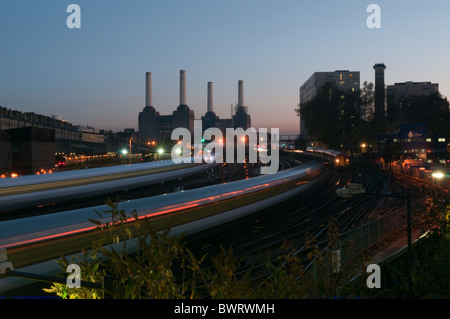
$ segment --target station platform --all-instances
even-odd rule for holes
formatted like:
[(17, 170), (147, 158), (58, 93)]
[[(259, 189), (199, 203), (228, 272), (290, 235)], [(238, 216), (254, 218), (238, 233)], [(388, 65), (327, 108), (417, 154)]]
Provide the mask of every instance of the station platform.
[[(403, 250), (407, 248), (407, 236), (406, 231), (402, 236), (387, 243), (385, 247), (380, 247), (374, 255), (373, 259), (374, 263), (379, 264)], [(416, 230), (411, 231), (411, 242), (413, 243), (423, 235), (424, 235), (422, 231)]]

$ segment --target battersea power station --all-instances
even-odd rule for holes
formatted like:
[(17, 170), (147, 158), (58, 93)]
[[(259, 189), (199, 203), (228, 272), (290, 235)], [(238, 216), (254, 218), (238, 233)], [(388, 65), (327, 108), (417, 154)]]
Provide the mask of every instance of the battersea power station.
[[(152, 76), (151, 72), (146, 72), (146, 105), (139, 114), (138, 125), (139, 137), (142, 142), (160, 141), (168, 139), (170, 140), (172, 131), (177, 128), (187, 128), (193, 135), (194, 131), (194, 122), (195, 118), (194, 111), (187, 105), (186, 90), (186, 70), (180, 70), (180, 103), (176, 110), (170, 115), (161, 115), (155, 108), (153, 104), (152, 91)], [(219, 129), (225, 134), (227, 128), (242, 128), (245, 130), (251, 126), (251, 119), (246, 106), (244, 106), (244, 92), (243, 81), (239, 79), (238, 86), (238, 103), (235, 109), (234, 115), (229, 119), (221, 119), (214, 113), (213, 98), (213, 82), (207, 82), (207, 113), (201, 118), (203, 131), (213, 126)]]

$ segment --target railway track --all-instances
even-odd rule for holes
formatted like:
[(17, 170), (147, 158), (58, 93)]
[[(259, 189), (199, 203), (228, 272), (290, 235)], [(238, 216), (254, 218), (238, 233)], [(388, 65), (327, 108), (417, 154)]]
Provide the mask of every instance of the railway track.
[[(335, 216), (342, 221), (342, 216), (349, 215), (356, 204), (353, 200), (337, 198), (334, 191), (338, 187), (345, 187), (355, 179), (358, 174), (353, 170), (338, 172), (328, 167), (324, 167), (325, 183), (286, 201), (280, 205), (268, 208), (246, 217), (241, 218), (235, 222), (230, 222), (197, 234), (186, 237), (187, 247), (199, 257), (206, 253), (214, 257), (221, 247), (233, 247), (237, 258), (246, 257), (245, 261), (239, 271), (245, 271), (251, 265), (255, 267), (254, 262), (262, 251), (272, 251), (275, 259), (282, 243), (287, 240), (291, 241), (298, 248), (298, 253), (302, 252), (306, 232), (311, 232), (316, 236), (318, 241), (323, 241), (325, 237), (329, 216)], [(240, 168), (240, 176), (228, 177), (224, 170), (233, 168), (219, 167), (214, 167), (214, 171), (204, 172), (209, 178), (206, 182), (211, 183), (210, 176), (219, 176), (222, 183), (227, 178), (248, 178), (253, 174), (258, 174), (254, 166), (245, 167), (245, 165)], [(280, 163), (280, 169), (285, 169), (300, 165), (299, 161), (291, 159), (282, 159)], [(194, 179), (191, 186), (183, 182), (184, 187), (194, 187), (200, 182)], [(370, 185), (374, 182), (366, 177), (366, 185)], [(261, 267), (262, 263), (256, 266)]]
[(381, 184), (378, 178), (369, 172), (351, 169), (347, 171), (338, 171), (324, 165), (324, 173), (327, 179), (320, 187), (310, 190), (275, 207), (270, 207), (258, 213), (234, 223), (224, 224), (207, 232), (214, 235), (208, 238), (206, 234), (202, 234), (186, 237), (187, 247), (199, 257), (205, 254), (213, 256), (219, 252), (221, 247), (233, 247), (233, 253), (236, 258), (244, 261), (238, 271), (240, 273), (246, 272), (250, 267), (254, 270), (264, 268), (264, 262), (260, 258), (270, 252), (271, 262), (277, 262), (278, 255), (287, 253), (281, 250), (282, 242), (290, 241), (293, 248), (298, 248), (294, 255), (301, 254), (305, 248), (305, 240), (308, 233), (312, 234), (323, 247), (326, 243), (329, 218), (333, 216), (337, 218), (342, 232), (366, 214), (377, 199), (373, 198), (354, 198), (346, 199), (338, 198), (335, 193), (336, 188), (348, 186), (352, 181), (362, 182), (366, 188), (375, 192), (380, 189)]
[[(311, 209), (318, 211), (330, 204), (333, 199), (333, 187), (338, 183), (346, 183), (349, 181), (344, 179), (330, 181), (332, 172), (324, 167), (328, 186), (327, 195), (318, 200), (309, 200), (313, 196), (326, 186), (322, 185), (315, 189), (310, 190), (275, 207), (270, 207), (248, 217), (241, 219), (235, 223), (226, 223), (207, 232), (214, 235), (208, 238), (206, 234), (199, 234), (186, 238), (189, 248), (194, 251), (199, 255), (207, 254), (214, 255), (222, 247), (233, 246), (237, 257), (248, 256), (254, 254), (258, 254), (261, 250), (275, 247), (278, 249), (281, 242), (295, 235), (299, 232), (305, 231), (313, 222), (314, 214)], [(306, 210), (310, 210), (310, 215), (304, 214)], [(320, 224), (321, 220), (316, 220), (315, 225)], [(298, 226), (303, 225), (303, 230)], [(306, 224), (310, 225), (304, 228)]]
[[(409, 194), (411, 203), (411, 214), (413, 227), (416, 227), (423, 223), (425, 218), (424, 214), (427, 210), (426, 207), (432, 204), (433, 200), (446, 196), (445, 192), (439, 187), (435, 187), (432, 183), (413, 177), (402, 174), (394, 174), (393, 177), (392, 190), (403, 195)], [(401, 209), (405, 204), (403, 200), (399, 200), (396, 206), (394, 206), (385, 213), (393, 213), (397, 210)]]
[[(234, 254), (237, 259), (243, 258), (244, 262), (240, 266), (238, 272), (246, 272), (250, 266), (254, 269), (262, 268), (263, 264), (258, 262), (258, 257), (264, 252), (271, 251), (274, 262), (279, 254), (281, 245), (285, 241), (290, 241), (297, 250), (295, 254), (302, 254), (305, 248), (305, 233), (310, 232), (323, 247), (326, 243), (326, 236), (329, 217), (334, 216), (338, 220), (340, 229), (344, 230), (353, 226), (359, 219), (368, 217), (371, 213), (371, 209), (379, 199), (375, 196), (371, 197), (343, 199), (335, 197), (335, 188), (348, 186), (352, 181), (362, 183), (367, 190), (374, 193), (380, 190), (383, 185), (378, 177), (369, 171), (351, 169), (347, 171), (340, 172), (325, 166), (326, 182), (316, 188), (294, 197), (275, 207), (270, 207), (234, 222), (226, 223), (203, 232), (185, 237), (187, 247), (199, 257), (205, 254), (215, 256), (221, 247), (233, 247)], [(198, 187), (206, 183), (225, 182), (237, 179), (249, 178), (257, 175), (257, 168), (253, 165), (231, 168), (226, 166), (215, 167), (205, 175), (204, 181), (193, 178), (189, 184), (186, 178), (182, 184), (185, 189)], [(282, 159), (280, 163), (280, 169), (287, 169), (303, 163), (292, 159)], [(405, 192), (408, 187), (407, 183), (396, 178), (395, 183), (403, 186)], [(413, 188), (419, 197), (421, 188), (415, 184)], [(399, 200), (398, 205), (403, 205)], [(211, 266), (208, 262), (205, 266)]]
[[(248, 178), (250, 171), (254, 171), (254, 167), (252, 166), (248, 166), (244, 165), (243, 167), (239, 168), (240, 175), (234, 174), (234, 177), (231, 179), (237, 179)], [(302, 164), (297, 161), (288, 160), (284, 161), (284, 160), (280, 162), (283, 163), (282, 169), (284, 168), (291, 167), (294, 165), (298, 166)], [(297, 176), (296, 174), (305, 174), (309, 179), (309, 173), (305, 173), (308, 172), (309, 168), (302, 168), (304, 169), (297, 170), (293, 172), (288, 172), (288, 174), (284, 176), (292, 176), (291, 174), (293, 174), (293, 176)], [(272, 195), (268, 193), (280, 192), (274, 187), (272, 187), (270, 183), (268, 183), (269, 187), (265, 191), (263, 186), (260, 193), (268, 194), (268, 198)], [(292, 179), (294, 180), (289, 183), (286, 183), (286, 181), (282, 182), (280, 182), (282, 187), (278, 187), (282, 190), (282, 189), (288, 187), (292, 187), (290, 184), (292, 184), (296, 182), (296, 179)], [(228, 183), (225, 183), (225, 184), (221, 186), (220, 190), (225, 189), (233, 189), (234, 185), (236, 185), (237, 184), (229, 185), (224, 185)], [(270, 178), (268, 179), (263, 177), (264, 179), (269, 181), (274, 179), (281, 178), (276, 176), (270, 177), (272, 176), (266, 176)], [(259, 182), (261, 180), (257, 180), (249, 181), (250, 185), (252, 185)], [(222, 174), (218, 174), (221, 176), (223, 182), (223, 177), (230, 177), (223, 174), (223, 172), (221, 171)], [(247, 198), (243, 195), (242, 199), (238, 198), (241, 202)], [(27, 258), (26, 262), (30, 263), (30, 259), (28, 255), (27, 254)], [(170, 198), (175, 198), (176, 194), (172, 194), (174, 195), (170, 195), (169, 194)], [(257, 201), (258, 196), (250, 195), (246, 197), (250, 197), (254, 196)], [(184, 214), (188, 217), (191, 218), (192, 219), (194, 217), (189, 217), (192, 214)], [(19, 260), (19, 256), (15, 256), (16, 260), (15, 261)], [(214, 174), (210, 170), (208, 174)], [(308, 166), (311, 167), (315, 167), (313, 164), (312, 166)], [(232, 168), (236, 170), (236, 167)], [(209, 200), (209, 197), (206, 198)], [(285, 180), (281, 179), (281, 181)], [(215, 197), (219, 197), (221, 196), (217, 196)], [(198, 190), (197, 193), (199, 193)], [(19, 264), (19, 262), (16, 263)], [(193, 193), (188, 193), (191, 194)], [(221, 194), (223, 193), (218, 193)], [(168, 197), (163, 197), (166, 198)]]

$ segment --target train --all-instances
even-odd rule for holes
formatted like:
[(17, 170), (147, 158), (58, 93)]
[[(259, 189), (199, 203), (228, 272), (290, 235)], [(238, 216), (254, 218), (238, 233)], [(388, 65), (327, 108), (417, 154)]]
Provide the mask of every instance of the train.
[(338, 169), (346, 169), (348, 168), (350, 163), (350, 159), (349, 155), (343, 152), (334, 150), (314, 147), (307, 147), (307, 153), (312, 155), (313, 157), (328, 160), (331, 165), (331, 162), (333, 166)]
[[(263, 208), (280, 203), (291, 197), (315, 188), (326, 180), (326, 174), (323, 174), (323, 168), (317, 163), (312, 162), (272, 174), (258, 176), (253, 178), (186, 190), (182, 192), (176, 192), (120, 202), (119, 208), (126, 212), (135, 211), (139, 218), (149, 218), (158, 216), (160, 222), (165, 214), (167, 225), (172, 225), (170, 235), (175, 236), (186, 235), (206, 231), (210, 228), (256, 212)], [(42, 248), (50, 239), (67, 240), (74, 240), (69, 236), (91, 231), (98, 226), (89, 220), (99, 220), (97, 212), (105, 212), (111, 209), (107, 204), (53, 213), (0, 222), (0, 247), (11, 251), (21, 246), (19, 254), (26, 255), (29, 248), (35, 252), (36, 247), (30, 244), (40, 243)], [(42, 274), (54, 273), (61, 270), (54, 257), (50, 258), (46, 255), (41, 255), (41, 261), (34, 260), (27, 262), (20, 266), (14, 265), (20, 271)], [(10, 277), (2, 279), (0, 287), (0, 293), (26, 285), (27, 280)], [(126, 244), (130, 252), (136, 249), (138, 241), (131, 239)], [(82, 260), (82, 255), (77, 252), (65, 257), (69, 260)], [(118, 179), (115, 186), (127, 187), (125, 179)], [(29, 197), (42, 197), (42, 192), (23, 194)], [(109, 214), (100, 219), (101, 223), (112, 222)], [(81, 173), (76, 172), (53, 173), (49, 178), (54, 179), (60, 174)], [(196, 210), (203, 210), (201, 215), (192, 212)], [(34, 181), (29, 180), (23, 183), (27, 185)], [(214, 205), (214, 209), (208, 210), (209, 205)], [(235, 201), (236, 205), (230, 205), (230, 201)], [(65, 254), (58, 250), (58, 255)], [(167, 226), (162, 223), (161, 229)], [(245, 205), (241, 202), (245, 198)], [(66, 197), (68, 191), (64, 190)], [(55, 189), (48, 192), (54, 193)]]
[[(263, 197), (253, 197), (256, 204), (266, 201), (277, 196), (294, 196), (287, 191), (281, 192), (279, 185), (289, 185), (293, 192), (300, 192), (305, 189), (312, 187), (314, 181), (320, 180), (322, 170), (317, 163), (309, 163), (297, 167), (281, 171), (276, 174), (263, 175), (249, 179), (241, 180), (178, 192), (121, 202), (121, 209), (131, 212), (135, 210), (140, 217), (148, 217), (172, 213), (183, 210), (221, 202), (227, 207), (228, 200), (251, 194), (264, 193)], [(106, 204), (93, 207), (83, 208), (58, 213), (48, 214), (8, 221), (0, 222), (0, 248), (7, 248), (17, 240), (23, 241), (31, 239), (35, 236), (55, 236), (60, 233), (77, 230), (82, 231), (93, 225), (88, 220), (98, 218), (95, 210), (100, 212), (110, 209)], [(0, 201), (3, 207), (11, 200), (22, 201), (42, 198), (47, 192), (54, 198), (74, 191), (77, 186), (71, 188), (47, 190), (15, 195), (3, 196)], [(115, 180), (114, 185), (117, 189), (130, 187), (129, 182), (132, 178)], [(92, 185), (86, 185), (82, 187), (92, 191), (94, 188), (106, 188), (110, 185), (103, 182), (101, 187), (96, 183)], [(159, 180), (166, 180), (159, 174), (151, 174)], [(180, 175), (180, 170), (173, 171), (174, 176)], [(33, 185), (32, 180), (21, 185)], [(243, 213), (248, 214), (251, 210), (247, 207)], [(218, 215), (214, 212), (213, 219), (219, 219)], [(196, 165), (195, 170), (200, 171), (202, 167)], [(302, 187), (297, 186), (300, 180)], [(52, 177), (62, 173), (54, 173)], [(107, 216), (105, 222), (111, 218)]]
[(55, 158), (55, 167), (62, 168), (66, 166), (67, 162), (67, 157), (64, 155), (56, 155)]

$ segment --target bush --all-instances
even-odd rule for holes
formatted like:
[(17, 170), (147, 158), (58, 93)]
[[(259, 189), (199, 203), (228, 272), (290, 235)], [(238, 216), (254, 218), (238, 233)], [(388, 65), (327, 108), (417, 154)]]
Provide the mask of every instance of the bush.
[[(111, 222), (103, 224), (98, 220), (93, 220), (101, 237), (94, 241), (91, 250), (83, 252), (83, 261), (78, 263), (81, 269), (82, 280), (99, 283), (107, 273), (113, 276), (113, 290), (108, 292), (113, 298), (124, 299), (144, 299), (207, 298), (224, 299), (261, 298), (282, 299), (291, 298), (329, 298), (362, 296), (368, 292), (364, 280), (350, 280), (362, 271), (363, 259), (358, 258), (349, 266), (336, 273), (332, 272), (333, 251), (342, 246), (337, 237), (337, 229), (335, 220), (330, 218), (329, 231), (329, 240), (326, 247), (320, 247), (309, 235), (303, 255), (297, 254), (289, 242), (285, 242), (281, 248), (283, 253), (272, 259), (269, 253), (258, 256), (257, 261), (249, 267), (242, 268), (246, 258), (235, 258), (232, 247), (222, 248), (216, 256), (196, 256), (187, 248), (182, 236), (176, 237), (170, 236), (170, 227), (161, 232), (154, 231), (149, 219), (139, 219), (135, 210), (129, 215), (118, 208), (118, 203), (107, 200), (110, 210), (97, 214), (103, 218), (105, 213), (111, 215)], [(46, 292), (54, 293), (63, 298), (72, 298), (93, 299), (102, 298), (101, 290), (88, 288), (68, 289), (66, 285), (55, 283)], [(136, 250), (130, 255), (126, 240), (133, 240), (138, 244)], [(64, 270), (70, 262), (63, 256), (58, 262)]]

